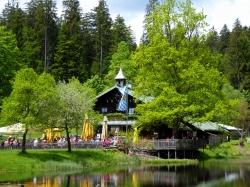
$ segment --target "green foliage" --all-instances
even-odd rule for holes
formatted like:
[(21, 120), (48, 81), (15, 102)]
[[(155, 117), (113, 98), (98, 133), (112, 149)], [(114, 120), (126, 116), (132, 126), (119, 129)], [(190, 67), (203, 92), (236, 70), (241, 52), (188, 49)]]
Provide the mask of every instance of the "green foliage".
[[(217, 120), (222, 122), (231, 120), (236, 113), (234, 111), (237, 104), (237, 100), (226, 98), (221, 89), (227, 82), (225, 78), (218, 70), (219, 59), (218, 55), (207, 48), (204, 43), (204, 38), (201, 32), (206, 24), (204, 20), (205, 16), (201, 13), (197, 13), (192, 6), (191, 1), (187, 0), (178, 1), (176, 0), (164, 1), (161, 5), (156, 7), (152, 14), (147, 18), (147, 31), (149, 39), (149, 44), (141, 45), (135, 54), (133, 59), (138, 69), (135, 80), (137, 97), (144, 96), (145, 98), (154, 98), (150, 101), (137, 106), (136, 110), (140, 115), (138, 119), (138, 123), (146, 128), (155, 124), (165, 124), (176, 127), (180, 122), (187, 121), (196, 121)], [(229, 115), (224, 117), (225, 113)]]
[(146, 44), (149, 43), (149, 40), (146, 28), (146, 25), (147, 19), (149, 16), (153, 11), (159, 4), (159, 1), (157, 0), (149, 0), (148, 4), (146, 5), (146, 9), (144, 23), (143, 30), (143, 34), (141, 38), (141, 42), (142, 44)]
[(224, 66), (226, 74), (234, 88), (241, 90), (248, 89), (250, 88), (249, 68), (250, 58), (250, 36), (249, 31), (247, 28), (243, 28), (241, 25), (239, 20), (237, 19), (234, 26), (233, 30), (230, 35), (228, 48), (224, 58), (225, 62), (224, 61)]
[(1, 153), (0, 158), (1, 172), (1, 176), (0, 181), (16, 181), (28, 179), (34, 176), (54, 175), (63, 174), (71, 174), (75, 173), (84, 172), (89, 173), (90, 171), (94, 171), (99, 173), (103, 171), (107, 172), (107, 165), (110, 170), (117, 170), (122, 168), (128, 165), (139, 165), (139, 161), (137, 158), (129, 156), (117, 151), (107, 150), (77, 150), (70, 154), (66, 152), (61, 150), (39, 151), (30, 151), (25, 154), (20, 154), (16, 151), (5, 151)]
[(58, 30), (57, 25), (57, 20), (55, 4), (53, 0), (39, 1), (32, 0), (27, 4), (27, 8), (25, 12), (25, 19), (23, 31), (24, 42), (22, 50), (23, 52), (23, 56), (24, 60), (28, 67), (33, 68), (37, 72), (42, 72), (43, 70), (47, 70), (49, 65), (53, 63), (55, 50), (57, 39), (57, 34)]
[(96, 93), (96, 95), (97, 95), (103, 91), (105, 87), (105, 85), (103, 79), (98, 75), (93, 76), (91, 79), (89, 79), (83, 84), (90, 88), (94, 89)]
[(69, 127), (78, 127), (82, 124), (84, 116), (83, 114), (88, 112), (92, 110), (95, 100), (95, 94), (93, 90), (83, 85), (76, 79), (70, 79), (69, 83), (66, 83), (60, 82), (57, 87), (58, 92), (60, 99), (60, 117), (58, 122), (59, 126), (61, 124), (63, 128), (66, 122), (68, 126)]
[(109, 65), (108, 59), (109, 59), (110, 52), (112, 45), (111, 38), (112, 40), (111, 29), (111, 23), (112, 21), (109, 12), (109, 10), (106, 4), (105, 0), (99, 0), (99, 2), (98, 6), (94, 8), (93, 13), (93, 18), (95, 26), (94, 29), (94, 33), (93, 37), (95, 38), (95, 49), (96, 53), (94, 63), (92, 69), (94, 73), (99, 73), (100, 77), (101, 76), (106, 73)]
[(115, 82), (114, 78), (117, 74), (120, 68), (122, 68), (123, 71), (127, 73), (125, 75), (127, 79), (128, 80), (132, 82), (136, 74), (136, 70), (133, 65), (132, 63), (131, 56), (131, 52), (128, 44), (124, 42), (120, 42), (118, 45), (117, 51), (112, 55), (111, 63), (109, 67), (109, 70), (106, 76), (105, 77), (105, 81), (107, 85), (112, 86), (116, 83)]
[(26, 128), (28, 128), (34, 124), (35, 124), (35, 117), (37, 113), (36, 110), (36, 104), (38, 96), (37, 94), (36, 96), (35, 86), (37, 78), (37, 74), (31, 69), (24, 69), (19, 71), (16, 75), (15, 80), (13, 86), (13, 90), (10, 96), (6, 98), (5, 99), (3, 103), (2, 110), (2, 118), (5, 125), (10, 125), (10, 124), (19, 122), (23, 123), (27, 125)]
[(218, 42), (218, 46), (219, 52), (221, 52), (222, 54), (226, 54), (225, 53), (227, 49), (229, 44), (230, 32), (226, 24), (225, 24), (220, 32), (219, 40)]
[(43, 74), (39, 76), (35, 73), (33, 69), (21, 69), (16, 75), (15, 80), (13, 84), (13, 89), (9, 97), (5, 98), (2, 106), (1, 119), (1, 124), (6, 126), (16, 123), (21, 123), (25, 124), (25, 131), (23, 135), (23, 140), (22, 144), (23, 152), (25, 151), (26, 136), (30, 128), (37, 128), (44, 129), (45, 125), (50, 124), (49, 118), (51, 110), (57, 102), (55, 98), (56, 94), (56, 84), (54, 80), (51, 76), (47, 74)]
[(127, 43), (130, 50), (134, 50), (136, 48), (136, 44), (133, 37), (131, 29), (125, 25), (125, 20), (119, 14), (115, 19), (113, 24), (112, 25), (112, 30), (111, 28), (112, 34), (112, 46), (113, 50), (111, 51), (115, 51), (117, 48), (119, 44), (119, 43), (123, 41)]
[(249, 156), (249, 147), (242, 148), (239, 144), (239, 141), (237, 140), (232, 140), (234, 141), (226, 142), (216, 147), (211, 148), (209, 147), (203, 150), (200, 150), (200, 158), (198, 159), (209, 159), (207, 158), (221, 159), (240, 158), (240, 157)]
[(75, 129), (77, 130), (82, 126), (83, 122), (83, 118), (85, 113), (90, 112), (93, 114), (92, 109), (94, 105), (95, 101), (95, 94), (94, 90), (91, 89), (86, 86), (81, 84), (77, 79), (74, 78), (69, 80), (69, 83), (60, 82), (57, 87), (59, 98), (58, 104), (55, 113), (54, 113), (57, 120), (56, 126), (65, 129), (67, 137), (68, 147), (68, 151), (71, 152), (70, 136), (70, 129), (76, 128)]
[(22, 67), (22, 65), (20, 62), (20, 52), (17, 46), (16, 40), (14, 35), (10, 32), (9, 33), (5, 27), (0, 27), (0, 78), (1, 76), (0, 83), (0, 105), (1, 105), (3, 98), (9, 95), (11, 91), (11, 82), (15, 75), (16, 71)]
[(10, 3), (8, 0), (8, 2), (3, 10), (2, 18), (1, 21), (4, 26), (6, 26), (7, 29), (12, 31), (15, 34), (18, 48), (21, 49), (22, 49), (23, 45), (23, 33), (24, 17), (24, 13), (21, 8), (20, 8), (17, 0), (12, 0)]
[(82, 53), (83, 47), (81, 44), (81, 20), (80, 5), (78, 0), (72, 0), (68, 1), (63, 1), (64, 13), (61, 28), (59, 35), (59, 39), (55, 56), (55, 63), (51, 67), (51, 73), (55, 76), (57, 80), (64, 81), (68, 81), (70, 78), (75, 77), (81, 80), (81, 73), (84, 68), (82, 58)]

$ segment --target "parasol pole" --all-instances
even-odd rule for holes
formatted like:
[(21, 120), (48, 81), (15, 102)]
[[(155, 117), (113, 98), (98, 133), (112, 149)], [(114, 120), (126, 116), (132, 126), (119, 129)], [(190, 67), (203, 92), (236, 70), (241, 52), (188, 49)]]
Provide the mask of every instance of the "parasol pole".
[(125, 106), (127, 106), (126, 111), (126, 133), (127, 135), (128, 127), (128, 119), (129, 109), (129, 105), (128, 100), (129, 102), (128, 97), (129, 97), (128, 93), (128, 89), (126, 94), (125, 92), (126, 96), (126, 101), (127, 105)]

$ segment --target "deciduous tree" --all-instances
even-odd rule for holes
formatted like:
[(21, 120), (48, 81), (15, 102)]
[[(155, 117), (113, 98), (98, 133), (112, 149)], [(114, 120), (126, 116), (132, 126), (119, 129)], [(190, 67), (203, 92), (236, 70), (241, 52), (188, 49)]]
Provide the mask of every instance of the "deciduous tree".
[(14, 123), (21, 123), (25, 125), (25, 130), (23, 134), (22, 143), (22, 153), (26, 152), (26, 140), (27, 134), (30, 129), (40, 128), (44, 128), (44, 125), (47, 125), (47, 117), (54, 114), (48, 113), (49, 109), (53, 108), (57, 102), (53, 99), (56, 95), (56, 84), (52, 76), (47, 74), (43, 74), (39, 76), (35, 73), (33, 69), (21, 69), (16, 75), (15, 80), (13, 85), (13, 89), (10, 96), (5, 99), (2, 106), (1, 121), (2, 125), (10, 125)]
[[(139, 114), (138, 123), (147, 128), (152, 125), (163, 123), (177, 128), (180, 123), (185, 123), (193, 121), (215, 120), (220, 114), (218, 108), (230, 111), (237, 102), (237, 97), (230, 102), (223, 94), (221, 89), (227, 81), (217, 69), (218, 65), (218, 56), (205, 47), (205, 43), (202, 31), (206, 25), (205, 20), (205, 14), (195, 11), (190, 0), (169, 0), (164, 2), (157, 7), (150, 16), (150, 22), (146, 24), (149, 40), (148, 44), (140, 46), (134, 56), (134, 60), (138, 67), (137, 75), (135, 79), (136, 89), (135, 89), (137, 97), (144, 98), (146, 102), (138, 106), (136, 110)], [(226, 119), (220, 119), (220, 121), (226, 121)]]
[(91, 89), (86, 86), (82, 85), (77, 79), (70, 79), (69, 83), (65, 83), (61, 82), (58, 84), (57, 89), (59, 96), (59, 104), (60, 108), (59, 109), (57, 115), (59, 115), (57, 125), (58, 123), (58, 127), (65, 129), (67, 137), (68, 147), (68, 152), (71, 152), (70, 131), (70, 130), (74, 128), (78, 128), (82, 125), (84, 114), (84, 113), (89, 112), (92, 110), (95, 100), (95, 92)]
[(15, 75), (16, 71), (18, 71), (22, 66), (20, 55), (20, 50), (18, 49), (16, 40), (15, 36), (4, 27), (0, 27), (0, 78), (1, 76), (0, 83), (0, 106), (3, 98), (7, 96), (11, 93), (11, 82)]

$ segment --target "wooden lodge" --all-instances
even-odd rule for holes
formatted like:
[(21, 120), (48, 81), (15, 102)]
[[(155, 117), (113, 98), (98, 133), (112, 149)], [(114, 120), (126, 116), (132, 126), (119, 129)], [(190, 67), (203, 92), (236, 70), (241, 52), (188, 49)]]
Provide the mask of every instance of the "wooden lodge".
[[(211, 122), (205, 123), (196, 123), (188, 125), (182, 124), (176, 129), (170, 128), (165, 124), (155, 126), (154, 129), (148, 129), (148, 131), (143, 130), (140, 132), (140, 136), (145, 138), (149, 142), (150, 146), (144, 146), (147, 144), (144, 143), (134, 146), (135, 149), (143, 151), (147, 151), (156, 153), (161, 156), (163, 155), (167, 158), (176, 158), (180, 154), (184, 157), (190, 153), (192, 153), (201, 148), (203, 148), (207, 145), (213, 146), (226, 140), (228, 136), (228, 129), (226, 129), (226, 126), (223, 127), (216, 124)], [(121, 68), (115, 78), (116, 84), (112, 87), (106, 90), (96, 97), (96, 101), (94, 109), (99, 112), (108, 117), (108, 130), (109, 134), (114, 135), (117, 131), (121, 131), (125, 132), (129, 130), (135, 123), (136, 118), (135, 113), (135, 109), (138, 102), (143, 102), (136, 100), (131, 89), (132, 88), (127, 85), (127, 81)], [(125, 87), (127, 87), (127, 107), (126, 111), (119, 111), (118, 109), (119, 103), (122, 99)], [(234, 129), (230, 127), (232, 131), (239, 129)]]
[[(112, 134), (116, 131), (122, 131), (124, 132), (131, 128), (132, 125), (136, 123), (134, 118), (135, 114), (136, 100), (134, 96), (130, 86), (125, 83), (127, 83), (126, 78), (123, 73), (121, 68), (115, 78), (116, 82), (116, 84), (112, 87), (106, 90), (100, 94), (96, 97), (96, 101), (94, 109), (99, 112), (108, 117), (108, 131)], [(127, 110), (125, 111), (119, 111), (118, 109), (119, 103), (123, 95), (124, 90), (126, 85), (127, 91), (126, 89), (127, 96), (126, 100), (127, 106)]]

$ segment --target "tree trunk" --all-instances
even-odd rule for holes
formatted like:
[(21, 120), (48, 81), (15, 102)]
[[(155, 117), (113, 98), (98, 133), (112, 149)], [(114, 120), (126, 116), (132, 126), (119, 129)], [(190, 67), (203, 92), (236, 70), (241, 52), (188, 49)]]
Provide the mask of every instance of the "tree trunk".
[(68, 147), (68, 152), (71, 152), (71, 144), (70, 140), (69, 131), (67, 124), (66, 123), (65, 127), (67, 139)]
[(67, 180), (66, 187), (70, 187), (70, 176), (67, 176)]
[(26, 136), (28, 132), (28, 130), (29, 129), (25, 128), (25, 131), (23, 135), (22, 144), (22, 148), (21, 152), (24, 153), (26, 153)]

